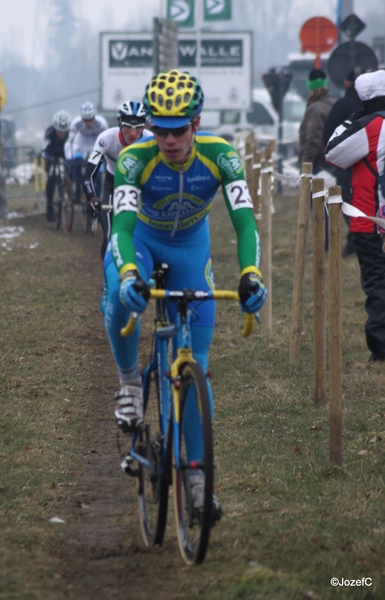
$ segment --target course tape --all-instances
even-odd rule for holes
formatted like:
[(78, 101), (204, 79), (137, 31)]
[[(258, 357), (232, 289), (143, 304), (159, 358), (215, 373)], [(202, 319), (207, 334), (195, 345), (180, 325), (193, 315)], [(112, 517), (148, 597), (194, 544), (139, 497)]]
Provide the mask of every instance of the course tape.
[(292, 182), (297, 185), (299, 184), (300, 180), (299, 176), (286, 174), (280, 174), (276, 172), (273, 171), (272, 174), (274, 178), (275, 179), (279, 181), (288, 182)]
[(343, 200), (341, 195), (330, 195), (332, 196), (328, 196), (327, 202), (329, 203), (327, 204), (342, 204)]
[(324, 189), (324, 190), (317, 192), (313, 193), (312, 195), (312, 199), (321, 198), (321, 197), (326, 199), (327, 197), (327, 190)]
[(365, 218), (373, 222), (381, 227), (385, 229), (385, 220), (384, 218), (369, 216), (364, 213), (364, 212), (348, 203), (344, 202), (341, 195), (336, 195), (328, 196), (328, 189), (323, 190), (312, 194), (312, 199), (316, 198), (325, 197), (325, 207), (327, 211), (328, 204), (341, 204), (341, 209), (344, 214), (350, 217), (356, 217)]
[(385, 219), (378, 217), (374, 217), (368, 216), (363, 212), (357, 208), (343, 201), (342, 206), (342, 210), (345, 215), (352, 217), (360, 217), (368, 219), (385, 229)]

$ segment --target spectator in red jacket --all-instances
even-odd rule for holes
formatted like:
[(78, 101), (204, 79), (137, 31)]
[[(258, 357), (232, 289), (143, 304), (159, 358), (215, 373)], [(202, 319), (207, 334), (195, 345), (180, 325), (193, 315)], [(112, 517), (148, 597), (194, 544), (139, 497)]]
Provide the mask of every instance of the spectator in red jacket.
[[(329, 163), (343, 169), (352, 168), (352, 191), (351, 204), (370, 217), (375, 217), (385, 204), (385, 197), (381, 191), (378, 178), (384, 173), (385, 150), (385, 70), (380, 70), (360, 75), (356, 80), (355, 86), (364, 108), (350, 124), (344, 123), (335, 130), (326, 147), (326, 158)], [(385, 361), (385, 254), (382, 248), (382, 238), (374, 222), (364, 217), (350, 217), (350, 229), (353, 234), (353, 241), (360, 266), (362, 288), (367, 297), (365, 306), (368, 317), (365, 327), (367, 345), (371, 353), (368, 361)]]
[[(345, 121), (352, 117), (352, 115), (363, 110), (363, 105), (359, 97), (355, 88), (355, 80), (362, 72), (361, 67), (356, 67), (349, 72), (344, 81), (345, 94), (334, 103), (326, 119), (324, 130), (324, 144), (326, 148), (327, 143), (337, 127)], [(342, 197), (344, 202), (350, 203), (351, 199), (351, 184), (352, 172), (351, 168), (345, 170), (336, 168), (335, 173), (337, 183), (341, 188)], [(355, 255), (355, 250), (353, 242), (353, 236), (349, 229), (342, 255), (345, 256)], [(345, 220), (349, 228), (349, 217), (344, 215)]]

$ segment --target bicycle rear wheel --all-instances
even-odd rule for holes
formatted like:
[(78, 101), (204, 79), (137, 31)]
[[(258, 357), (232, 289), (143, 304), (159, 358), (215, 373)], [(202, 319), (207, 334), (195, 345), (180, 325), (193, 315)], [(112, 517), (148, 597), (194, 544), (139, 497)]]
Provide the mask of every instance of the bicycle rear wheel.
[(74, 219), (74, 214), (73, 193), (71, 183), (68, 179), (64, 184), (63, 189), (62, 212), (63, 227), (68, 233), (72, 230)]
[[(187, 363), (183, 368), (181, 374), (180, 403), (180, 431), (179, 440), (173, 440), (173, 467), (172, 472), (175, 516), (179, 547), (182, 556), (187, 564), (202, 563), (207, 550), (212, 522), (212, 503), (214, 479), (213, 452), (213, 441), (210, 402), (206, 379), (200, 366), (195, 363)], [(203, 449), (203, 457), (201, 461), (188, 461), (186, 449), (186, 441), (191, 423), (189, 415), (193, 404), (198, 409), (201, 429), (201, 439), (195, 440)], [(200, 469), (204, 472), (203, 485), (203, 505), (199, 512), (193, 509), (189, 478), (194, 469)]]
[[(147, 389), (144, 389), (144, 396), (148, 398), (144, 428), (139, 435), (139, 443), (137, 447), (141, 454), (148, 459), (150, 469), (139, 464), (139, 474), (138, 499), (139, 517), (142, 534), (146, 546), (161, 545), (163, 541), (167, 519), (169, 480), (169, 460), (162, 460), (162, 439), (159, 430), (159, 392), (156, 384), (157, 372), (153, 372), (147, 379)], [(150, 428), (158, 433), (150, 435)]]
[(84, 230), (85, 234), (91, 234), (92, 237), (94, 234), (91, 227), (92, 222), (92, 218), (88, 212), (87, 209), (87, 204), (82, 202), (82, 211), (84, 222)]

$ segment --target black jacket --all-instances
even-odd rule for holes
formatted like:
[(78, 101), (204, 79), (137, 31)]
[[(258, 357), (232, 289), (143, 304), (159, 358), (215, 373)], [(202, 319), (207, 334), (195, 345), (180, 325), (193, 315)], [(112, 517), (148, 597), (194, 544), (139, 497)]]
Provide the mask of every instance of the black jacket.
[(323, 137), (325, 146), (337, 127), (350, 117), (352, 114), (363, 110), (363, 105), (354, 86), (352, 86), (346, 90), (345, 95), (334, 103), (325, 121)]
[(51, 125), (46, 129), (44, 139), (43, 146), (43, 150), (42, 154), (46, 160), (57, 158), (65, 158), (64, 151), (64, 147), (65, 143), (68, 138), (68, 131), (64, 139), (59, 138), (53, 125)]

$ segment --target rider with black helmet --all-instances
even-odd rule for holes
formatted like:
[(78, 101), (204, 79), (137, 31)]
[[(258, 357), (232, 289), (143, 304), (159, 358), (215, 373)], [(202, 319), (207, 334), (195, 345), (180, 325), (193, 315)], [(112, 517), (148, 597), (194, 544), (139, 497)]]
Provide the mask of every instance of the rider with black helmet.
[(62, 109), (53, 116), (53, 124), (46, 129), (44, 138), (42, 155), (45, 160), (45, 167), (47, 176), (46, 191), (47, 206), (46, 209), (46, 219), (50, 222), (54, 221), (55, 217), (52, 203), (56, 184), (56, 178), (52, 168), (55, 159), (60, 158), (65, 158), (64, 151), (64, 147), (69, 135), (70, 121), (70, 115)]

